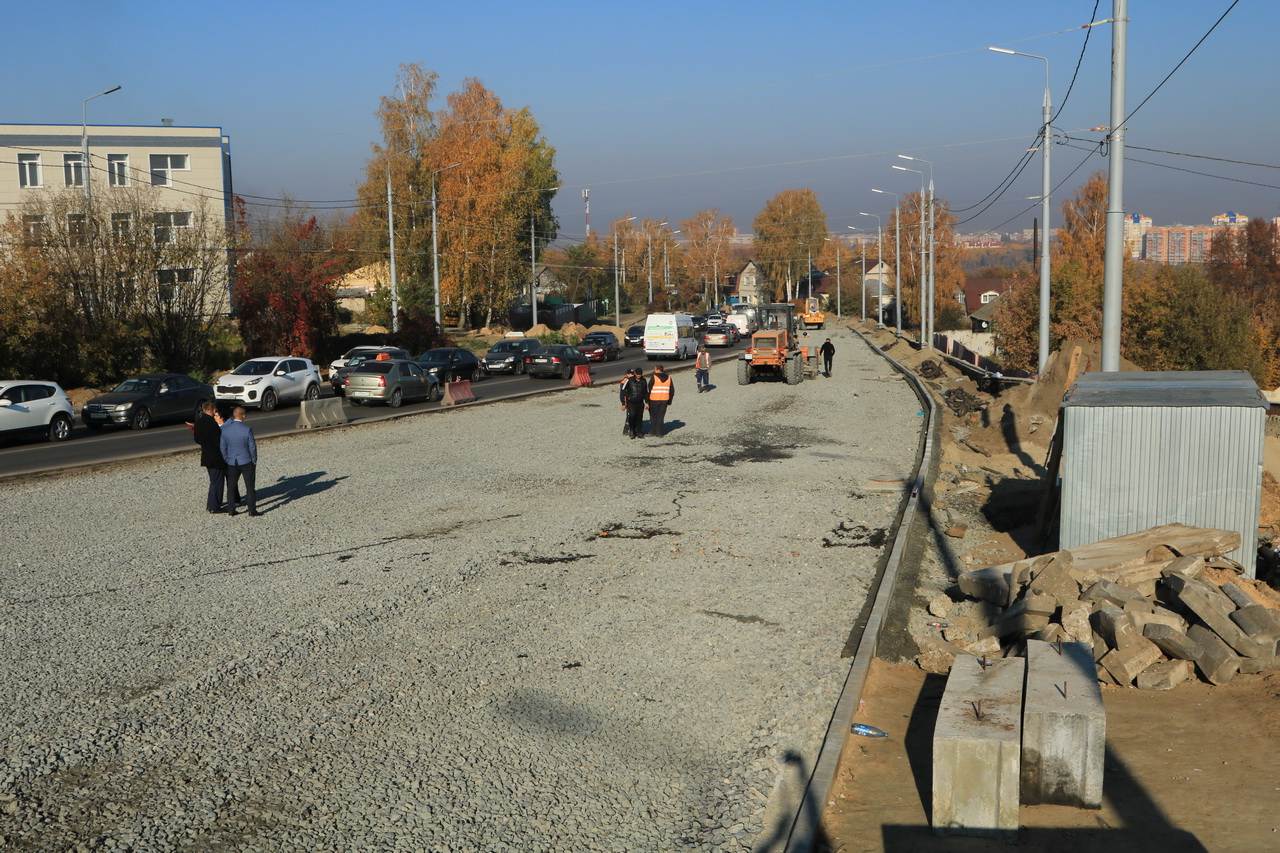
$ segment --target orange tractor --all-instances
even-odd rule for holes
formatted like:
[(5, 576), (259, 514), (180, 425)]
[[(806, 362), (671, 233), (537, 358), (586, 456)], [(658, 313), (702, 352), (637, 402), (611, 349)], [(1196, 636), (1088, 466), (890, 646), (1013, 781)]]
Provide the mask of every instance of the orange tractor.
[(799, 329), (800, 324), (795, 315), (795, 306), (785, 303), (773, 303), (760, 306), (760, 328), (753, 333), (750, 345), (738, 361), (738, 385), (748, 385), (760, 376), (770, 375), (781, 378), (788, 384), (799, 384), (806, 376), (813, 377), (818, 373), (817, 348), (808, 345)]

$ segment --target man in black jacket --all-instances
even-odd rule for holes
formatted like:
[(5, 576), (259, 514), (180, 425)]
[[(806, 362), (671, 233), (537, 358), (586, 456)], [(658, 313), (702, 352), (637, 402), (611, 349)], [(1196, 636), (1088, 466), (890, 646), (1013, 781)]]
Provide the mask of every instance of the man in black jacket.
[(824, 367), (824, 375), (830, 379), (832, 372), (832, 365), (835, 349), (831, 339), (827, 338), (820, 349)]
[[(212, 401), (206, 401), (201, 404), (201, 413), (197, 418), (193, 426), (194, 440), (201, 448), (200, 465), (206, 469), (209, 480), (207, 503), (207, 512), (216, 513), (223, 511), (223, 497), (227, 466), (220, 449), (221, 427), (223, 420)], [(236, 505), (232, 495), (232, 508)]]
[(639, 369), (633, 369), (628, 371), (627, 375), (620, 388), (620, 400), (627, 419), (626, 426), (627, 434), (633, 439), (643, 437), (643, 417), (647, 394), (647, 386)]

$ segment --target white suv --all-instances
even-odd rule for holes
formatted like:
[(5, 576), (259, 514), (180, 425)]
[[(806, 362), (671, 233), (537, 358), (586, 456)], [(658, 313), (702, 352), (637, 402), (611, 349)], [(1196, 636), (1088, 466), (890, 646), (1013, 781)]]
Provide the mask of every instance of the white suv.
[(40, 432), (50, 441), (65, 441), (70, 437), (74, 418), (74, 408), (65, 391), (56, 383), (51, 382), (20, 380), (1, 380), (0, 385), (0, 435), (6, 436), (26, 432)]
[(243, 363), (230, 373), (218, 377), (214, 387), (216, 400), (259, 408), (265, 412), (273, 411), (280, 402), (318, 399), (320, 392), (320, 378), (318, 370), (308, 358), (278, 356), (251, 359)]

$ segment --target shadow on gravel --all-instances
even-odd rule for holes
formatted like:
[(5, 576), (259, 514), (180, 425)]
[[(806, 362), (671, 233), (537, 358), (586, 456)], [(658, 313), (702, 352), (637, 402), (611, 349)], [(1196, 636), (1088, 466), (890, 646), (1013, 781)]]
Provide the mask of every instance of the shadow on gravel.
[[(518, 728), (562, 735), (587, 735), (599, 732), (603, 725), (603, 720), (581, 704), (567, 702), (545, 691), (525, 688), (516, 690), (499, 708), (500, 713)], [(581, 668), (581, 662), (571, 662), (576, 665), (560, 664), (560, 670), (575, 672)]]
[(782, 791), (803, 791), (803, 799), (796, 808), (786, 807), (773, 821), (772, 825), (764, 826), (752, 847), (753, 851), (781, 852), (789, 848), (792, 837), (798, 827), (813, 827), (812, 849), (816, 851), (832, 851), (830, 840), (821, 824), (821, 812), (813, 794), (811, 784), (812, 770), (808, 767), (802, 755), (793, 750), (788, 750), (781, 759), (780, 778), (775, 787), (775, 795)]
[(329, 490), (348, 477), (336, 477), (325, 480), (320, 479), (329, 473), (323, 470), (305, 474), (279, 478), (276, 482), (257, 489), (258, 511), (265, 512), (280, 508), (296, 500)]

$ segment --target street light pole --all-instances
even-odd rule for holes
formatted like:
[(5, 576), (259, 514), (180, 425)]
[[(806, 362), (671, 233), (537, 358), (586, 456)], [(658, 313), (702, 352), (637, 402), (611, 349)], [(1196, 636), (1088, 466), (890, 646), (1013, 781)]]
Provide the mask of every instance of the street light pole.
[(394, 224), (394, 212), (391, 177), (390, 160), (388, 159), (386, 170), (386, 185), (388, 217), (389, 253), (389, 271), (391, 295), (391, 331), (396, 334), (399, 330), (398, 313), (399, 309), (397, 273), (396, 268), (396, 254)]
[(927, 330), (927, 338), (931, 348), (935, 329), (936, 281), (935, 277), (936, 259), (936, 244), (934, 186), (932, 167), (933, 163), (918, 157), (902, 154), (897, 154), (899, 159), (922, 163), (928, 167), (929, 254), (928, 261)]
[(901, 245), (900, 212), (900, 205), (901, 199), (900, 194), (872, 187), (872, 193), (894, 195), (895, 201), (895, 329), (896, 336), (901, 337), (902, 330), (901, 321), (900, 253)]
[(1119, 370), (1123, 281), (1123, 168), (1125, 141), (1125, 110), (1127, 23), (1127, 0), (1113, 0), (1112, 76), (1109, 143), (1108, 207), (1106, 217), (1103, 306), (1102, 353), (1102, 371), (1115, 372)]
[[(859, 238), (859, 245), (861, 257), (861, 275), (859, 288), (861, 297), (861, 320), (865, 323), (866, 317), (865, 282), (865, 246), (863, 241)], [(857, 231), (856, 226), (846, 226), (851, 230)]]
[(121, 90), (122, 86), (118, 84), (82, 100), (82, 117), (81, 164), (86, 205), (86, 211), (91, 204), (91, 186), (88, 139), (87, 132), (87, 105), (89, 101)]
[(876, 218), (877, 222), (878, 255), (877, 264), (881, 267), (877, 274), (878, 287), (876, 327), (883, 328), (883, 287), (884, 283), (883, 264), (882, 218), (878, 215), (865, 212), (859, 212), (860, 215)]
[(920, 296), (920, 304), (918, 322), (920, 326), (920, 345), (922, 349), (931, 348), (931, 341), (926, 334), (926, 307), (925, 254), (926, 250), (925, 241), (925, 193), (924, 174), (923, 170), (913, 169), (894, 164), (891, 168), (898, 171), (911, 172), (921, 176), (920, 205), (920, 266), (918, 277)]

